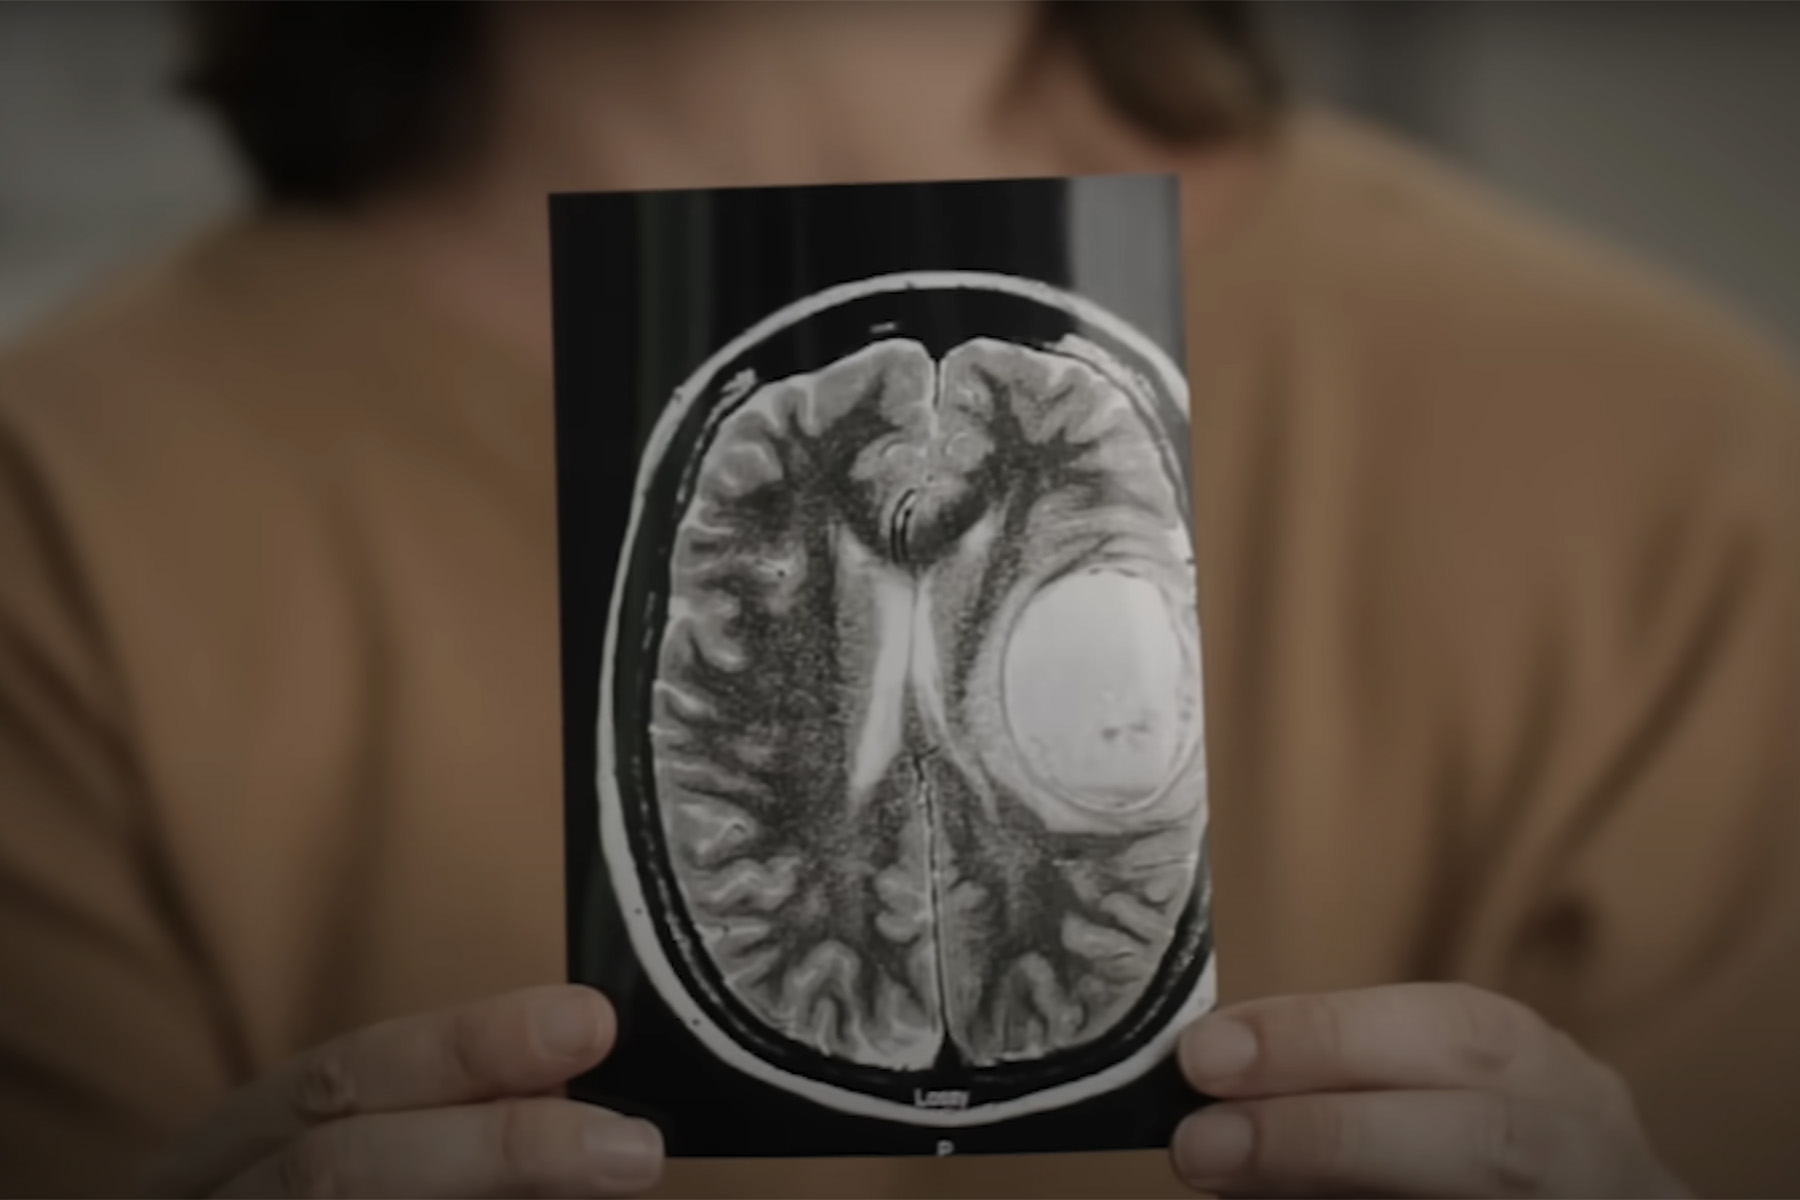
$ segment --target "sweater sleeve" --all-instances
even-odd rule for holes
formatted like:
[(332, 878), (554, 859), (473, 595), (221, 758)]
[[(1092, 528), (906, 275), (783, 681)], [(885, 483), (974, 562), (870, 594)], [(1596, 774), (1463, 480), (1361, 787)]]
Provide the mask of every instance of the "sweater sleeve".
[(0, 988), (0, 1193), (16, 1195), (122, 1194), (164, 1138), (224, 1090), (228, 1069), (209, 1008), (204, 965), (181, 929), (156, 866), (155, 842), (131, 748), (129, 707), (122, 684), (109, 669), (101, 624), (84, 593), (80, 550), (68, 533), (52, 486), (19, 439), (0, 430), (0, 958), (6, 982)]
[(1800, 1182), (1800, 865), (1800, 398), (1784, 368), (1746, 371), (1741, 357), (1709, 377), (1720, 393), (1695, 401), (1720, 416), (1706, 445), (1692, 447), (1689, 486), (1642, 505), (1641, 535), (1585, 551), (1600, 566), (1584, 585), (1587, 600), (1606, 609), (1604, 620), (1573, 619), (1566, 641), (1571, 675), (1582, 675), (1557, 720), (1578, 734), (1545, 755), (1544, 790), (1557, 800), (1523, 817), (1513, 840), (1519, 895), (1534, 898), (1530, 910), (1517, 912), (1511, 958), (1494, 966), (1498, 986), (1534, 1003), (1627, 1077), (1654, 1142), (1689, 1185), (1708, 1195), (1792, 1195)]
[(1581, 1005), (1590, 1042), (1627, 1074), (1658, 1145), (1694, 1186), (1716, 1195), (1793, 1194), (1800, 1182), (1800, 887), (1800, 443), (1791, 423), (1767, 444), (1754, 448), (1727, 486), (1711, 566), (1696, 584), (1686, 634), (1672, 649), (1663, 689), (1650, 696), (1632, 741), (1620, 745), (1610, 786), (1598, 787), (1562, 869), (1569, 894), (1584, 898), (1615, 962), (1601, 961), (1602, 977)]

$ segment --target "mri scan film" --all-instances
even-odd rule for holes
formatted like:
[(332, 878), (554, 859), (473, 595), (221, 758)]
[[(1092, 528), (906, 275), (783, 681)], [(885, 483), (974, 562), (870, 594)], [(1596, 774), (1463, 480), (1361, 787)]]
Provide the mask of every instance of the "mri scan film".
[(618, 1049), (575, 1093), (658, 1121), (675, 1155), (943, 1154), (1157, 1145), (1192, 1104), (1169, 1059), (1178, 1029), (1212, 1005), (1204, 703), (1193, 553), (1188, 390), (1181, 370), (1174, 185), (1158, 177), (563, 196), (553, 201), (571, 975), (608, 993), (621, 1015)]

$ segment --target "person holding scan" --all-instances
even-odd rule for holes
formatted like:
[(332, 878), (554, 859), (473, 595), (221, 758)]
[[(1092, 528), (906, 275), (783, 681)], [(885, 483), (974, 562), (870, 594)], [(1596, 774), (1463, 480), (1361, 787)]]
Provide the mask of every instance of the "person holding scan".
[[(1666, 1196), (1800, 1191), (1800, 385), (1765, 341), (1661, 275), (1560, 230), (1373, 129), (1286, 101), (1241, 3), (219, 5), (194, 9), (191, 89), (216, 111), (260, 193), (251, 210), (85, 297), (0, 358), (0, 959), (0, 1191), (29, 1195), (1219, 1195)], [(546, 194), (552, 192), (1138, 172), (1180, 175), (1220, 1007), (1185, 1030), (1177, 1054), (1196, 1104), (1166, 1153), (895, 1160), (666, 1160), (656, 1128), (562, 1096), (616, 1041), (608, 999), (565, 979)]]

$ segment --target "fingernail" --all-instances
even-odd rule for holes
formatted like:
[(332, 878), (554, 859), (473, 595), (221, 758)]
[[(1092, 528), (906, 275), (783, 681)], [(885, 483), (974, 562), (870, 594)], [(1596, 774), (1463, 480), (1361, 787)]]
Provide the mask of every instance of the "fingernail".
[(1188, 1079), (1198, 1087), (1210, 1082), (1228, 1080), (1244, 1073), (1253, 1065), (1260, 1051), (1256, 1036), (1247, 1025), (1229, 1018), (1202, 1019), (1190, 1030), (1181, 1047), (1182, 1064)]
[(609, 1117), (592, 1125), (585, 1134), (585, 1144), (597, 1170), (612, 1187), (628, 1191), (649, 1186), (660, 1176), (663, 1158), (663, 1145), (660, 1132), (649, 1122), (633, 1118)]
[(1211, 1182), (1226, 1180), (1243, 1170), (1250, 1158), (1253, 1149), (1254, 1131), (1248, 1117), (1227, 1107), (1204, 1110), (1184, 1122), (1173, 1144), (1177, 1172), (1191, 1185), (1199, 1187)]
[(592, 1055), (600, 1037), (600, 1029), (591, 1000), (585, 995), (574, 993), (558, 997), (539, 1017), (539, 1033), (544, 1049), (553, 1056), (571, 1060), (582, 1060)]

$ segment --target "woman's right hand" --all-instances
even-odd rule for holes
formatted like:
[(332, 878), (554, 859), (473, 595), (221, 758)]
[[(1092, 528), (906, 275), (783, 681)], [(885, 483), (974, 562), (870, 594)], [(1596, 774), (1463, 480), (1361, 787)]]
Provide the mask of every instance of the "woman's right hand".
[(328, 1042), (227, 1098), (199, 1127), (179, 1141), (148, 1181), (147, 1192), (158, 1197), (446, 1197), (525, 1196), (621, 1197), (639, 1194), (658, 1181), (664, 1156), (660, 1135), (653, 1125), (561, 1097), (562, 1085), (600, 1062), (612, 1047), (616, 1023), (609, 1003), (592, 989), (568, 985), (529, 989), (464, 1007), (377, 1024)]

